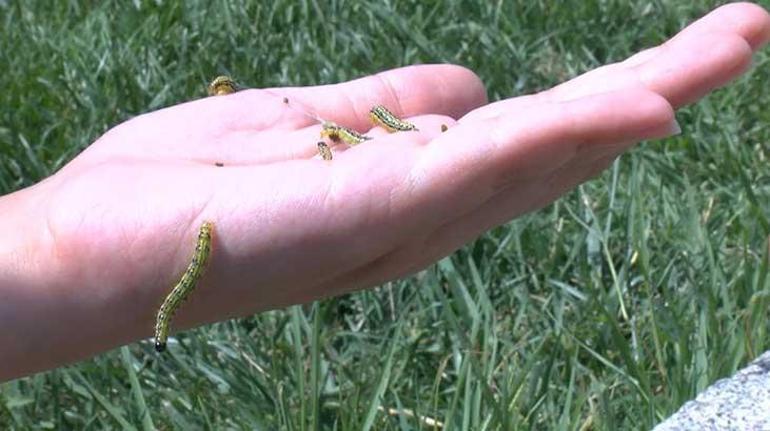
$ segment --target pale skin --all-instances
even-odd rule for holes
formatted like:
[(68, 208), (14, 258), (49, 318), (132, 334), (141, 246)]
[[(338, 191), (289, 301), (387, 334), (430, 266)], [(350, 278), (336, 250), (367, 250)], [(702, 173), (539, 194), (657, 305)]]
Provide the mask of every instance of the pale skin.
[[(233, 95), (209, 97), (137, 117), (112, 129), (56, 174), (31, 187), (0, 198), (0, 382), (62, 365), (151, 336), (157, 307), (189, 262), (199, 226), (205, 219), (215, 222), (212, 258), (202, 282), (172, 323), (176, 330), (364, 288), (416, 272), (457, 249), (490, 228), (545, 205), (600, 172), (620, 154), (641, 140), (660, 138), (676, 133), (674, 110), (735, 79), (749, 67), (752, 54), (770, 38), (770, 16), (757, 5), (733, 4), (717, 9), (660, 46), (642, 52), (625, 61), (602, 67), (542, 93), (488, 104), (481, 80), (468, 70), (452, 65), (413, 66), (332, 86), (243, 91)], [(336, 146), (332, 162), (316, 157), (319, 124), (282, 102), (283, 97), (312, 109), (321, 117), (366, 133), (375, 139), (345, 151)], [(381, 103), (418, 127), (420, 132), (387, 133), (368, 124), (368, 109)]]

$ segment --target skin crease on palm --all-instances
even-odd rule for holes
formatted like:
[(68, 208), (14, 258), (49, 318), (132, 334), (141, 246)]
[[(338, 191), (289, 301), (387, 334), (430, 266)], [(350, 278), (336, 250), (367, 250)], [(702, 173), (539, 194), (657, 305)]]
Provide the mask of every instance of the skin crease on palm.
[[(488, 104), (481, 79), (466, 69), (450, 65), (411, 66), (332, 86), (247, 90), (230, 95), (205, 98), (137, 117), (112, 129), (61, 170), (37, 185), (0, 198), (0, 212), (9, 215), (0, 228), (0, 237), (11, 238), (0, 246), (0, 305), (0, 381), (82, 359), (116, 346), (151, 336), (156, 309), (188, 263), (199, 227), (205, 219), (215, 222), (212, 258), (203, 280), (171, 325), (176, 330), (376, 285), (420, 270), (495, 226), (543, 206), (603, 170), (612, 160), (638, 141), (676, 134), (674, 110), (737, 78), (750, 66), (752, 54), (770, 38), (770, 18), (762, 8), (749, 4), (732, 4), (715, 10), (663, 44), (615, 64), (602, 67), (541, 93)], [(323, 118), (364, 132), (375, 139), (350, 149), (335, 147), (335, 159), (329, 163), (316, 157), (319, 123), (283, 103), (283, 96)], [(418, 127), (420, 132), (389, 133), (370, 126), (366, 113), (374, 104), (383, 104)]]

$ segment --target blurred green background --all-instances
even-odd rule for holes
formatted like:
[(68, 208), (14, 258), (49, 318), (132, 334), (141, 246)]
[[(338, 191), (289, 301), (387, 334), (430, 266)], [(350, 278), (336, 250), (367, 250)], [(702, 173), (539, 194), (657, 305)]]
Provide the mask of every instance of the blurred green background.
[[(619, 159), (609, 170), (542, 210), (495, 229), (428, 270), (368, 291), (219, 324), (180, 334), (169, 355), (159, 359), (146, 340), (80, 363), (0, 385), (0, 429), (340, 429), (561, 429), (648, 429), (720, 377), (727, 376), (769, 347), (767, 313), (770, 290), (767, 274), (768, 199), (770, 182), (766, 169), (770, 116), (768, 53), (763, 51), (747, 76), (677, 114), (684, 133), (676, 138), (644, 143)], [(335, 83), (403, 65), (440, 62), (458, 63), (472, 69), (485, 81), (491, 101), (537, 91), (659, 43), (713, 7), (717, 2), (589, 0), (583, 1), (287, 1), (261, 2), (219, 1), (134, 1), (0, 1), (0, 195), (28, 186), (53, 173), (111, 127), (138, 114), (205, 95), (205, 85), (215, 75), (228, 74), (253, 87)]]

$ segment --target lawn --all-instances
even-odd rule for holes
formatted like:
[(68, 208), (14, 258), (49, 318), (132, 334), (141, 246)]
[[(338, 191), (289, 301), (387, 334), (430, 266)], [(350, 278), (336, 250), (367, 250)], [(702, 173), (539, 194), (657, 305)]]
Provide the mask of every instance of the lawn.
[[(765, 49), (747, 76), (676, 114), (684, 132), (675, 138), (643, 143), (616, 161), (609, 170), (543, 209), (496, 228), (425, 271), (371, 290), (213, 325), (180, 334), (173, 353), (159, 358), (149, 339), (106, 353), (90, 360), (0, 385), (0, 429), (284, 429), (289, 430), (432, 429), (649, 429), (714, 381), (733, 372), (770, 347), (768, 257), (770, 179), (766, 168), (770, 138), (769, 55)], [(28, 186), (56, 171), (109, 128), (135, 115), (205, 95), (205, 84), (216, 75), (228, 74), (253, 87), (335, 83), (403, 65), (440, 62), (458, 63), (475, 71), (486, 83), (490, 101), (535, 92), (663, 41), (718, 2), (590, 0), (477, 2), (446, 0), (419, 2), (362, 0), (242, 2), (238, 1), (91, 1), (29, 2), (0, 0), (0, 195)]]

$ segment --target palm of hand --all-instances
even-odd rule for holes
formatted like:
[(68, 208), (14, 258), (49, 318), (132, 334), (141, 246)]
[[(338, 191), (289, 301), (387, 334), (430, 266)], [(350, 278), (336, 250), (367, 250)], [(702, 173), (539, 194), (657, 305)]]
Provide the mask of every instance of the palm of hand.
[[(641, 53), (624, 62), (600, 68), (546, 92), (487, 104), (483, 87), (477, 77), (463, 68), (445, 65), (409, 67), (334, 86), (243, 91), (233, 95), (203, 99), (140, 116), (113, 129), (44, 185), (57, 188), (47, 205), (48, 227), (60, 257), (77, 261), (64, 278), (99, 287), (104, 279), (115, 280), (115, 292), (130, 287), (146, 289), (146, 303), (136, 305), (146, 316), (154, 311), (159, 286), (169, 286), (187, 262), (199, 224), (211, 219), (217, 226), (208, 286), (193, 301), (190, 322), (215, 319), (298, 302), (391, 279), (420, 269), (485, 231), (524, 212), (539, 208), (604, 168), (612, 159), (639, 140), (662, 137), (676, 131), (673, 110), (735, 77), (747, 67), (751, 53), (769, 37), (744, 27), (725, 30), (723, 15), (745, 13), (725, 7), (694, 24), (665, 45)], [(364, 132), (368, 127), (367, 110), (379, 102), (414, 122), (421, 131), (392, 134), (373, 129), (374, 140), (335, 155), (331, 163), (314, 158), (320, 125), (301, 112), (307, 108), (322, 117)], [(297, 110), (286, 106), (283, 96), (303, 107)]]

